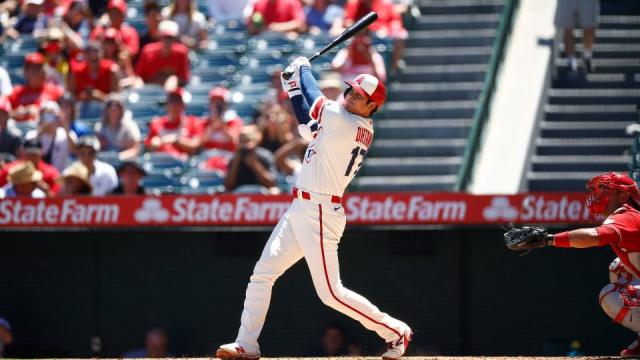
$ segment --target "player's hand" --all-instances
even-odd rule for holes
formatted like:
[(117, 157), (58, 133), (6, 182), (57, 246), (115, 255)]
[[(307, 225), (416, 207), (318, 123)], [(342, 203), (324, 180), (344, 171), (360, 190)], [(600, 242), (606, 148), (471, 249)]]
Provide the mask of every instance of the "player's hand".
[[(283, 90), (285, 90), (290, 98), (302, 94), (301, 90), (300, 79), (300, 74), (299, 69), (292, 65), (291, 63), (280, 76), (280, 78)], [(291, 72), (289, 79), (285, 79), (283, 75), (286, 72)]]

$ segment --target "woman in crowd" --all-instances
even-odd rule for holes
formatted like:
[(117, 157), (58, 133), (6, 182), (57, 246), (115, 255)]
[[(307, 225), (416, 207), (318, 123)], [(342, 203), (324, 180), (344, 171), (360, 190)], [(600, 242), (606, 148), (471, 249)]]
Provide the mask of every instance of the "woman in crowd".
[(198, 11), (195, 1), (189, 0), (173, 0), (169, 5), (162, 10), (163, 18), (175, 21), (179, 27), (179, 40), (190, 48), (195, 49), (207, 49), (207, 31), (206, 27), (207, 23), (206, 18), (203, 14)]
[(121, 159), (131, 159), (138, 155), (140, 148), (141, 135), (139, 127), (132, 118), (130, 111), (126, 110), (123, 99), (120, 94), (111, 94), (105, 103), (105, 109), (101, 121), (96, 124), (95, 131), (101, 142), (101, 146), (104, 151), (114, 151), (118, 152)]

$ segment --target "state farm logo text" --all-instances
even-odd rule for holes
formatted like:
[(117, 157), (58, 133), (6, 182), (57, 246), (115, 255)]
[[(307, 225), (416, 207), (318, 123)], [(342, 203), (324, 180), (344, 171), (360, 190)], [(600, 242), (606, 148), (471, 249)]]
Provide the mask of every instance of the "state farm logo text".
[(361, 222), (464, 222), (467, 211), (467, 201), (443, 200), (431, 200), (423, 196), (413, 196), (406, 200), (394, 200), (391, 196), (387, 197), (383, 200), (374, 200), (366, 196), (359, 196), (355, 195), (348, 198), (346, 202), (347, 216), (347, 221)]
[(84, 204), (80, 203), (75, 199), (66, 199), (60, 203), (46, 203), (44, 199), (35, 204), (24, 203), (20, 200), (0, 202), (0, 224), (11, 224), (18, 225), (22, 224), (43, 225), (68, 224), (75, 225), (104, 224), (117, 224), (119, 220), (120, 209), (117, 204), (100, 204), (90, 203)]

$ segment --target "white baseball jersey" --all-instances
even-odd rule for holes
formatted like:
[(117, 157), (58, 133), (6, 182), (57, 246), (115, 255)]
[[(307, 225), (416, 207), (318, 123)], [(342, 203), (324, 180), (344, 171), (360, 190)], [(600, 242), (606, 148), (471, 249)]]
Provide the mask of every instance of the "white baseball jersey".
[(296, 182), (298, 188), (321, 194), (342, 196), (345, 189), (356, 175), (362, 164), (373, 139), (373, 129), (372, 120), (350, 113), (337, 101), (332, 101), (320, 96), (310, 108), (310, 117), (318, 122), (318, 130), (313, 141), (309, 144), (303, 160), (302, 168)]

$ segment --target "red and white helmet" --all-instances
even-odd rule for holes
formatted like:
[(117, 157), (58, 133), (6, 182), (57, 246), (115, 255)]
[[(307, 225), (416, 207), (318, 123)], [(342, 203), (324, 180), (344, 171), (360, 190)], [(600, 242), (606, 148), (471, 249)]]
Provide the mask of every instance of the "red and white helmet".
[(344, 82), (348, 85), (353, 89), (357, 91), (369, 99), (369, 100), (378, 104), (378, 108), (381, 108), (385, 101), (386, 97), (386, 89), (383, 82), (378, 79), (374, 76), (367, 74), (360, 74), (352, 81)]
[(636, 182), (630, 177), (624, 174), (612, 172), (608, 172), (596, 176), (589, 180), (587, 184), (588, 195), (587, 196), (586, 204), (591, 214), (595, 215), (604, 213), (608, 205), (610, 193), (608, 189), (614, 189), (624, 193), (628, 193), (631, 200), (635, 201), (636, 203), (640, 204), (640, 194)]

